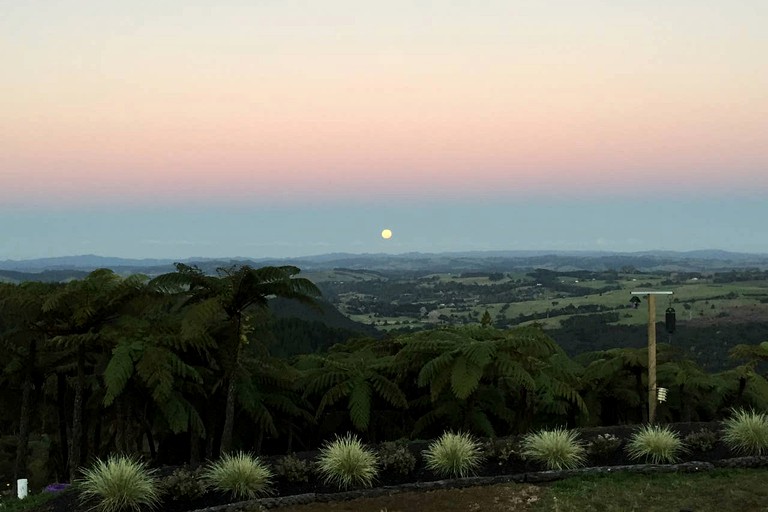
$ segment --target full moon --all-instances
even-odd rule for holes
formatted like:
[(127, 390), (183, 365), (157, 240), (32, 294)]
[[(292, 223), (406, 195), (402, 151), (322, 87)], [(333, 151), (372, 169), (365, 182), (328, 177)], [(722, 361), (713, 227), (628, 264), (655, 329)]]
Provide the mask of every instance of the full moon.
[(383, 229), (381, 233), (381, 237), (384, 239), (390, 239), (392, 236), (392, 231), (389, 229)]

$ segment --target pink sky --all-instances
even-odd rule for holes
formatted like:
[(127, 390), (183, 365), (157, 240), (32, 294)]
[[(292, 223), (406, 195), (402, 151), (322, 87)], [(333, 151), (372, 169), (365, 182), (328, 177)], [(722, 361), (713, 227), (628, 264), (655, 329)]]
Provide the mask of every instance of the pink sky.
[(547, 2), (456, 2), (449, 5), (396, 1), (372, 9), (357, 2), (329, 1), (316, 10), (307, 2), (225, 2), (226, 6), (180, 1), (140, 2), (119, 8), (88, 1), (12, 3), (0, 23), (0, 59), (5, 65), (0, 111), (0, 203), (14, 205), (42, 202), (157, 202), (169, 197), (280, 201), (313, 197), (329, 201), (357, 198), (553, 194), (628, 194), (678, 189), (700, 193), (768, 191), (768, 34), (763, 25), (768, 16), (767, 3), (757, 0), (732, 4), (714, 1), (644, 2)]

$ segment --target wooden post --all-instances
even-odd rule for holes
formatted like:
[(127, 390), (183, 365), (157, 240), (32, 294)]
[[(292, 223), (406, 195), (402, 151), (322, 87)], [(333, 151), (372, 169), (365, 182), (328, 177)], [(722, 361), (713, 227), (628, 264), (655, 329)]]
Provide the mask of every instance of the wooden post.
[(648, 305), (648, 410), (648, 424), (654, 424), (656, 417), (657, 394), (656, 363), (656, 316), (655, 295), (673, 295), (673, 291), (632, 291), (630, 295), (642, 295), (647, 297)]
[(656, 383), (656, 318), (655, 297), (654, 293), (647, 296), (648, 306), (648, 420), (649, 424), (655, 423), (657, 394)]

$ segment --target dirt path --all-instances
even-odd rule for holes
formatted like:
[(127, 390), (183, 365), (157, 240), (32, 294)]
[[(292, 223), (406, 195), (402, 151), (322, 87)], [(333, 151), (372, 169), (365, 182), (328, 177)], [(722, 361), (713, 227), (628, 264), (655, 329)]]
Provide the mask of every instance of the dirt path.
[(525, 484), (499, 484), (492, 486), (483, 486), (458, 489), (400, 493), (388, 496), (352, 500), (344, 502), (316, 503), (296, 506), (282, 507), (274, 510), (280, 512), (446, 512), (494, 512), (527, 511), (532, 509), (532, 505), (539, 500), (542, 490), (536, 486)]

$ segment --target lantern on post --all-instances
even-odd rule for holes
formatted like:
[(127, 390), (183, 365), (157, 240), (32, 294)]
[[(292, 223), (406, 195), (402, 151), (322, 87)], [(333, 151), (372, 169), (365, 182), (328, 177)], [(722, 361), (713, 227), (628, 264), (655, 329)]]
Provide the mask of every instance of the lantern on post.
[(676, 318), (675, 309), (671, 307), (667, 307), (665, 314), (665, 327), (668, 334), (674, 334), (676, 327)]

